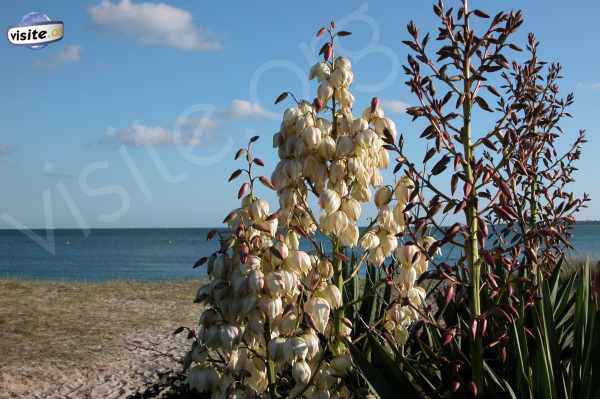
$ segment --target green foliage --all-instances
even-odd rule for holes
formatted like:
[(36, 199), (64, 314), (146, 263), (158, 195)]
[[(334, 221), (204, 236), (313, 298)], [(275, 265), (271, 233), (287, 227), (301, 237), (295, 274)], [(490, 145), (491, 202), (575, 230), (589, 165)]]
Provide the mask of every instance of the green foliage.
[[(528, 307), (524, 302), (525, 297), (518, 298), (522, 306), (507, 340), (507, 360), (491, 356), (486, 347), (484, 370), (484, 385), (478, 389), (489, 397), (506, 398), (590, 399), (600, 397), (600, 380), (593, 370), (600, 370), (600, 323), (597, 304), (592, 293), (590, 265), (586, 265), (566, 279), (561, 278), (561, 268), (557, 267), (549, 278), (541, 279), (538, 297)], [(469, 388), (461, 386), (451, 367), (444, 368), (440, 357), (446, 350), (439, 328), (423, 325), (416, 332), (416, 342), (405, 355), (396, 352), (383, 341), (373, 336), (369, 340), (370, 360), (355, 347), (352, 352), (358, 368), (380, 398), (396, 398), (400, 389), (409, 398), (425, 397), (430, 398), (450, 397), (454, 388), (462, 397)], [(463, 347), (464, 338), (449, 344)], [(464, 358), (468, 358), (467, 344)]]

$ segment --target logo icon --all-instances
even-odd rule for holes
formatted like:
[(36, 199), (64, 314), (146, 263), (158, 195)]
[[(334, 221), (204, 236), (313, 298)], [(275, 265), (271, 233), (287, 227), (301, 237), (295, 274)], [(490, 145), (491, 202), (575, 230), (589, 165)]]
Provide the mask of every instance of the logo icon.
[(64, 35), (64, 25), (62, 21), (53, 21), (45, 14), (37, 12), (32, 12), (27, 14), (14, 26), (9, 28), (7, 32), (7, 38), (11, 44), (21, 46), (26, 46), (32, 49), (42, 49), (49, 43), (55, 42), (62, 39)]

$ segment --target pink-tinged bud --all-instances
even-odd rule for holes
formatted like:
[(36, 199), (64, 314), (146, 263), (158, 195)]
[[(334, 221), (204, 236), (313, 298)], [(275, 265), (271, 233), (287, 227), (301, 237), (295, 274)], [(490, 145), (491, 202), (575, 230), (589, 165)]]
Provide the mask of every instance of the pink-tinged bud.
[(330, 25), (332, 29), (335, 29), (336, 25), (334, 21), (331, 21)]
[(454, 339), (456, 332), (457, 331), (453, 328), (447, 331), (443, 338), (443, 342), (442, 342), (444, 346), (448, 344)]
[(330, 45), (332, 44), (327, 44), (327, 46), (323, 54), (324, 54), (324, 60), (327, 61), (332, 58), (333, 52), (333, 47)]
[(445, 301), (445, 305), (447, 305), (454, 299), (455, 293), (455, 286), (454, 284), (450, 284), (448, 287), (446, 294)]
[(258, 158), (254, 158), (253, 161), (256, 164), (260, 166), (264, 166), (264, 161), (262, 161), (262, 160)]
[(243, 264), (245, 264), (249, 254), (249, 250), (248, 246), (244, 243), (240, 246), (240, 262)]
[(508, 296), (511, 297), (513, 296), (514, 292), (514, 290), (512, 284), (509, 283), (507, 288), (508, 292)]
[(240, 224), (236, 229), (235, 234), (235, 236), (239, 238), (243, 235), (245, 231), (245, 227), (244, 224)]
[(451, 388), (452, 392), (456, 393), (460, 388), (461, 385), (459, 381), (455, 381), (451, 384)]
[(320, 28), (316, 35), (318, 37), (322, 36), (326, 31), (326, 29), (327, 28), (324, 27)]
[(247, 181), (246, 183), (242, 184), (238, 192), (238, 199), (240, 199), (248, 193), (250, 189), (250, 185)]
[(317, 98), (316, 97), (313, 101), (313, 105), (316, 111), (319, 112), (323, 107), (323, 102), (321, 99)]
[(375, 111), (379, 106), (379, 102), (380, 102), (378, 98), (377, 97), (373, 97), (371, 102), (371, 106), (370, 110), (371, 112), (375, 112)]
[(237, 213), (236, 211), (232, 211), (224, 218), (223, 223), (228, 223), (237, 217)]
[(500, 350), (500, 358), (502, 363), (506, 363), (507, 359), (507, 352), (506, 347), (501, 347)]
[(470, 385), (470, 389), (473, 396), (473, 397), (477, 397), (478, 393), (478, 389), (476, 384), (474, 383), (476, 382), (471, 382)]
[(482, 325), (481, 334), (482, 336), (486, 336), (487, 328), (487, 320), (485, 317), (482, 321)]
[(267, 187), (273, 190), (275, 189), (275, 188), (271, 182), (268, 178), (264, 176), (260, 176), (259, 179), (262, 184)]
[(476, 319), (474, 319), (471, 326), (471, 331), (473, 339), (475, 339), (477, 335), (478, 325), (478, 320)]

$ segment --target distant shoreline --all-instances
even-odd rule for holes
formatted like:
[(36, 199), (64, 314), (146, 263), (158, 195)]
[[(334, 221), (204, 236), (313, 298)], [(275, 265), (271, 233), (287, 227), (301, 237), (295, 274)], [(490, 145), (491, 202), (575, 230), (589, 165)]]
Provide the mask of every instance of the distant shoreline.
[[(213, 226), (205, 227), (199, 226), (201, 227), (92, 227), (88, 229), (84, 229), (77, 227), (68, 227), (54, 228), (50, 229), (43, 227), (20, 229), (0, 228), (0, 233), (5, 232), (13, 232), (17, 231), (21, 232), (26, 231), (39, 231), (43, 232), (48, 231), (83, 231), (112, 230), (212, 230), (210, 229), (219, 230), (227, 230), (227, 227), (220, 226), (218, 227)], [(579, 220), (574, 223), (577, 225), (600, 225), (600, 220)], [(359, 229), (363, 229), (368, 226), (359, 226)], [(441, 226), (444, 227), (451, 227), (449, 226)]]

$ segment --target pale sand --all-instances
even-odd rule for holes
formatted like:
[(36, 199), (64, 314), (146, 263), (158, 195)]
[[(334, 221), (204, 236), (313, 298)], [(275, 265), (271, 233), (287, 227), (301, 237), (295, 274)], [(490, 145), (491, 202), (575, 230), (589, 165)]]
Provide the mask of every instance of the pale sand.
[(197, 323), (200, 307), (192, 303), (197, 287), (203, 283), (199, 280), (179, 282), (143, 283), (115, 282), (94, 284), (61, 282), (37, 282), (14, 280), (0, 280), (0, 398), (125, 398), (138, 392), (143, 392), (161, 380), (161, 375), (181, 368), (179, 361), (189, 346), (184, 333), (174, 338), (172, 331), (180, 325), (192, 327)]

